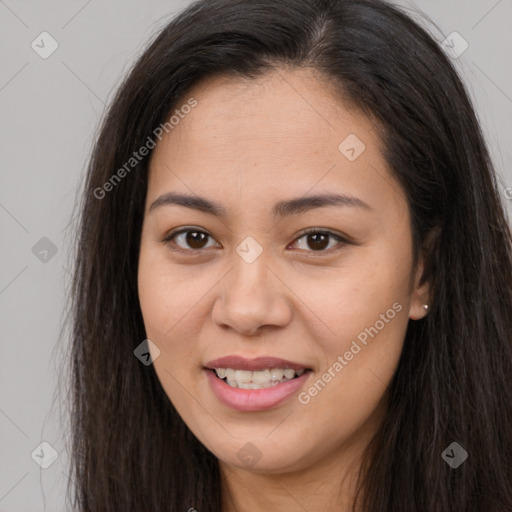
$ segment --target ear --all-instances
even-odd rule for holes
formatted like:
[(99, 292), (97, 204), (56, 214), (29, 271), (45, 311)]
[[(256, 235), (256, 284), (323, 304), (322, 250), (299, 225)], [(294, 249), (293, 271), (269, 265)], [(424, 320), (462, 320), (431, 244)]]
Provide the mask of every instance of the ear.
[[(436, 226), (429, 231), (425, 239), (419, 256), (414, 278), (411, 284), (411, 300), (409, 312), (409, 317), (413, 320), (418, 320), (425, 317), (432, 308), (432, 284), (434, 270), (433, 263), (438, 257), (437, 251), (439, 246), (441, 231), (440, 226)], [(425, 264), (428, 260), (429, 265)]]
[(426, 279), (425, 272), (425, 259), (423, 253), (419, 259), (417, 267), (412, 290), (410, 307), (409, 312), (409, 318), (413, 320), (418, 320), (426, 316), (428, 312), (428, 308), (424, 308), (424, 304), (431, 308), (430, 299), (430, 282)]

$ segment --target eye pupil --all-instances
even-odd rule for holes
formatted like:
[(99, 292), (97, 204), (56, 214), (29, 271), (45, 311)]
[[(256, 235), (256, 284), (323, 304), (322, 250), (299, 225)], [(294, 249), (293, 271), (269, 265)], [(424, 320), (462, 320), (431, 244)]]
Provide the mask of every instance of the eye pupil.
[[(186, 241), (189, 246), (195, 249), (199, 249), (203, 248), (204, 242), (205, 241), (207, 236), (206, 233), (199, 232), (195, 231), (188, 231), (186, 234)], [(196, 245), (199, 244), (199, 246)]]
[(312, 249), (319, 250), (325, 249), (328, 245), (328, 241), (329, 235), (325, 233), (315, 233), (307, 236), (308, 244)]

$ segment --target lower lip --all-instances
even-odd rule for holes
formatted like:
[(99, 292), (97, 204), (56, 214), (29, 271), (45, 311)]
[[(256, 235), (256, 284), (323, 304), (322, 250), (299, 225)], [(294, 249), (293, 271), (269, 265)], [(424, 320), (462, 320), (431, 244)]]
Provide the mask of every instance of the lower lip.
[(272, 408), (282, 403), (301, 388), (310, 375), (311, 371), (306, 371), (300, 376), (294, 379), (266, 388), (254, 390), (250, 390), (232, 387), (215, 375), (214, 371), (208, 369), (204, 369), (213, 392), (220, 401), (225, 405), (233, 409), (246, 412), (251, 411), (258, 411)]

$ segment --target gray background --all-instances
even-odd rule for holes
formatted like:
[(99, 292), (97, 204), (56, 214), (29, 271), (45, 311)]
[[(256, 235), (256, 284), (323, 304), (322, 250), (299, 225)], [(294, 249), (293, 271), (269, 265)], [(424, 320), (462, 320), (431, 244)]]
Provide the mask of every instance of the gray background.
[[(67, 480), (66, 431), (66, 413), (60, 409), (66, 391), (59, 385), (58, 371), (66, 341), (58, 342), (69, 283), (71, 220), (78, 186), (82, 181), (94, 134), (105, 108), (121, 78), (142, 50), (144, 43), (178, 11), (190, 2), (183, 0), (43, 1), (0, 0), (0, 50), (2, 64), (0, 74), (0, 223), (2, 243), (0, 274), (1, 347), (0, 368), (0, 512), (64, 511), (64, 493)], [(468, 49), (454, 61), (472, 96), (498, 171), (503, 201), (510, 217), (512, 205), (512, 70), (511, 47), (512, 0), (488, 0), (476, 1), (419, 0), (400, 3), (415, 12), (423, 12), (432, 22), (417, 18), (441, 42), (455, 30), (469, 43)], [(30, 45), (45, 30), (58, 42), (58, 49), (44, 60)], [(57, 460), (43, 470), (30, 455), (49, 457), (51, 450), (38, 448), (42, 441), (48, 442), (58, 453)], [(58, 251), (45, 253), (49, 243), (43, 237), (48, 238)]]

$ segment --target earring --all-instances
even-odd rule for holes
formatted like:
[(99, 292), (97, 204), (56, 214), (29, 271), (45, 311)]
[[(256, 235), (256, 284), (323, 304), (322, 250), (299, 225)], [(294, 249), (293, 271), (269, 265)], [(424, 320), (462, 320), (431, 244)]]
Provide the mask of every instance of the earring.
[(429, 309), (429, 305), (428, 304), (424, 304), (423, 307), (426, 311), (427, 310)]

